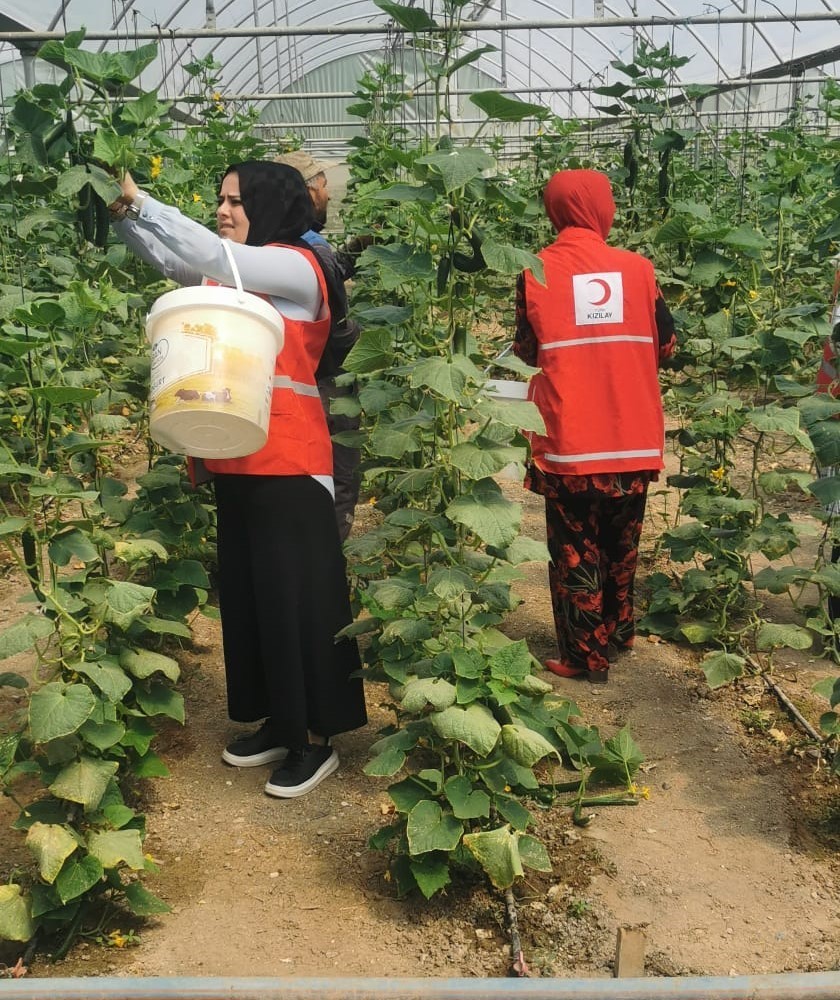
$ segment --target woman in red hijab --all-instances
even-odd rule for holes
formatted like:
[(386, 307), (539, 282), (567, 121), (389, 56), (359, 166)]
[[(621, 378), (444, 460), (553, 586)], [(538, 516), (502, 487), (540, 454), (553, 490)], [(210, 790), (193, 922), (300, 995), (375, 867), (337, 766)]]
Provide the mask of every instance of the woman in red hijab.
[(651, 262), (637, 254), (608, 246), (606, 240), (616, 211), (610, 184), (605, 174), (588, 169), (556, 172), (544, 191), (544, 206), (559, 235), (539, 255), (544, 265), (545, 285), (526, 270), (517, 283), (515, 354), (542, 371), (532, 379), (529, 396), (539, 407), (547, 427), (544, 435), (531, 434), (531, 461), (525, 486), (545, 497), (550, 582), (559, 656), (546, 661), (546, 668), (561, 676), (606, 682), (610, 662), (619, 651), (631, 648), (634, 640), (633, 587), (648, 485), (663, 467), (664, 424), (657, 370), (660, 360), (673, 354), (675, 342), (674, 322), (657, 286)]

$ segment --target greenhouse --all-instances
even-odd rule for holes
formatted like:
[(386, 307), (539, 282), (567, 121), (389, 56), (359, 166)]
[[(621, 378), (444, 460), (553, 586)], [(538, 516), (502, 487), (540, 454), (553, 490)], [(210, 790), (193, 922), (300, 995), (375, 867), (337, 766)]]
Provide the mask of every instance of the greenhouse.
[(829, 0), (591, 0), (346, 0), (0, 1), (0, 980), (0, 995), (19, 997), (107, 997), (472, 997), (837, 997), (837, 877), (840, 758), (840, 9)]

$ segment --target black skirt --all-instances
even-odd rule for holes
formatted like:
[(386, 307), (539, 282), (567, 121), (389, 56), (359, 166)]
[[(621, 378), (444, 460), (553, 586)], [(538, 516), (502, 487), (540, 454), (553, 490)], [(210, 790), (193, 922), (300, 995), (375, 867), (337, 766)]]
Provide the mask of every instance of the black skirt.
[(234, 721), (249, 722), (270, 718), (283, 746), (302, 746), (308, 742), (308, 731), (326, 737), (360, 727), (367, 721), (361, 677), (350, 677), (361, 668), (355, 640), (335, 640), (335, 634), (352, 620), (344, 563), (331, 495), (322, 484), (307, 476), (219, 475), (214, 477), (217, 505), (221, 613), (229, 715)]

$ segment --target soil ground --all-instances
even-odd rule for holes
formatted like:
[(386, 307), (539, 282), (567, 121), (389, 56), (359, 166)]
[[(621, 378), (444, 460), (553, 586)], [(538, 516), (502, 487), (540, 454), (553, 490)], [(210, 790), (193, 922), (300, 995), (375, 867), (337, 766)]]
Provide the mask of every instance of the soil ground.
[[(645, 932), (647, 975), (750, 974), (839, 969), (838, 848), (840, 841), (840, 800), (823, 762), (757, 680), (710, 693), (692, 649), (639, 637), (636, 650), (617, 661), (605, 687), (543, 675), (607, 736), (627, 725), (646, 757), (638, 782), (650, 788), (650, 798), (635, 807), (598, 808), (589, 827), (576, 828), (562, 806), (539, 812), (539, 830), (555, 864), (552, 876), (528, 878), (516, 888), (519, 929), (526, 961), (536, 976), (605, 977), (612, 975), (617, 929), (628, 926)], [(430, 903), (398, 900), (385, 876), (385, 861), (365, 846), (388, 812), (387, 782), (361, 773), (377, 730), (391, 720), (376, 684), (368, 689), (370, 724), (335, 741), (342, 763), (338, 773), (301, 800), (277, 801), (261, 792), (269, 768), (232, 769), (220, 762), (219, 751), (240, 728), (226, 719), (219, 625), (201, 617), (193, 649), (182, 660), (187, 725), (166, 727), (158, 746), (172, 777), (146, 783), (143, 793), (149, 833), (146, 846), (161, 868), (146, 884), (172, 905), (172, 914), (138, 927), (139, 947), (119, 950), (82, 942), (57, 964), (39, 954), (28, 973), (35, 976), (118, 975), (147, 976), (505, 976), (511, 961), (502, 898), (484, 887), (456, 885)], [(506, 627), (513, 638), (526, 637), (541, 660), (555, 651), (544, 564), (530, 564), (519, 590), (524, 600)], [(813, 723), (828, 706), (809, 691), (818, 678), (837, 675), (839, 668), (813, 654), (785, 655), (776, 675), (782, 688)], [(21, 850), (19, 835), (7, 827), (17, 813), (8, 800), (0, 804), (0, 861), (3, 877)], [(505, 488), (524, 505), (525, 533), (543, 537), (542, 501), (509, 482)], [(7, 623), (22, 612), (9, 579), (0, 599), (0, 621)], [(7, 948), (0, 957), (11, 966), (18, 953)], [(19, 661), (4, 661), (3, 670), (23, 667)], [(648, 550), (656, 532), (646, 530)]]

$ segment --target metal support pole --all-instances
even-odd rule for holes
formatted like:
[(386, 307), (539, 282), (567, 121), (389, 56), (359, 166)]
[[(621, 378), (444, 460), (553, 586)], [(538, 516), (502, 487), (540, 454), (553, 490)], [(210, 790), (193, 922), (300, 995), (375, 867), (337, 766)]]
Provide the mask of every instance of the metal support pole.
[(46, 994), (53, 1000), (836, 1000), (840, 994), (840, 972), (718, 977), (598, 979), (413, 979), (219, 978), (120, 978), (34, 979), (6, 980), (0, 989), (3, 1000), (43, 1000)]

